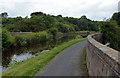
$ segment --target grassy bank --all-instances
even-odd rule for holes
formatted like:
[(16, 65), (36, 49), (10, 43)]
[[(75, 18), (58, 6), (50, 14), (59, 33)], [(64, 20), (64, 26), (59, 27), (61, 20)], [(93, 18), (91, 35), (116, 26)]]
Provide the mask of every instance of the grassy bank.
[(76, 31), (74, 32), (69, 32), (72, 33), (95, 33), (95, 31)]
[(35, 33), (25, 34), (12, 36), (9, 31), (8, 31), (5, 29), (3, 29), (2, 34), (2, 47), (3, 51), (8, 50), (13, 47), (15, 46), (16, 47), (23, 47), (27, 45), (30, 45), (31, 43), (31, 45), (42, 42), (46, 42), (50, 37), (51, 35), (45, 31)]
[(42, 70), (55, 56), (66, 48), (78, 42), (85, 40), (84, 38), (77, 38), (79, 39), (75, 39), (68, 42), (62, 44), (58, 46), (47, 52), (42, 53), (39, 55), (35, 57), (29, 59), (23, 62), (17, 63), (13, 65), (15, 66), (11, 68), (4, 72), (3, 71), (3, 76), (34, 76), (38, 71), (42, 71)]
[(35, 43), (33, 44), (40, 42), (44, 42), (48, 40), (50, 36), (50, 34), (49, 34), (45, 31), (41, 32), (33, 33), (29, 34), (17, 35), (15, 36), (16, 42), (16, 46), (20, 46), (29, 45)]
[(82, 66), (84, 70), (84, 74), (85, 72), (87, 77), (88, 75), (89, 77), (88, 72), (87, 64), (86, 57), (86, 48), (84, 48), (83, 51), (84, 52), (83, 55), (83, 59)]

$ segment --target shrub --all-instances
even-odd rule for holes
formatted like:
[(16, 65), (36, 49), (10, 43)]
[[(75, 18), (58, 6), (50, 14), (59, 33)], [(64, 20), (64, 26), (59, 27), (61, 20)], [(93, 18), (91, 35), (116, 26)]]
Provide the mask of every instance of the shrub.
[(41, 32), (29, 34), (17, 35), (15, 37), (16, 41), (16, 45), (21, 46), (28, 45), (29, 44), (33, 44), (41, 42), (44, 42), (48, 40), (50, 36), (46, 31)]
[(12, 36), (11, 35), (6, 29), (2, 29), (2, 47), (3, 51), (13, 46), (14, 46), (15, 42), (15, 38)]
[(58, 34), (58, 29), (56, 28), (52, 28), (48, 31), (54, 36), (56, 36), (57, 32)]
[(105, 22), (101, 29), (103, 29), (101, 31), (103, 34), (103, 40), (104, 42), (102, 43), (106, 44), (108, 41), (110, 43), (110, 47), (114, 48), (115, 49), (120, 51), (119, 46), (120, 48), (120, 36), (119, 32), (120, 34), (120, 29), (117, 25), (116, 22), (112, 21), (108, 21), (110, 22)]

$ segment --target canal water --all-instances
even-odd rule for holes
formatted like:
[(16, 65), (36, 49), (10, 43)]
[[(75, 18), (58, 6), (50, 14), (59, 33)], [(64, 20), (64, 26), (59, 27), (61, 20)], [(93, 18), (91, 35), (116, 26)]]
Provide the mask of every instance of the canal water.
[(9, 50), (2, 53), (2, 71), (4, 71), (12, 67), (13, 64), (19, 62), (26, 60), (32, 57), (34, 57), (43, 52), (46, 52), (50, 50), (58, 45), (60, 45), (62, 43), (66, 42), (70, 40), (75, 39), (76, 36), (74, 35), (70, 36), (64, 36), (57, 38), (52, 38), (45, 42), (38, 42), (38, 44), (25, 46), (23, 47), (19, 47), (13, 48)]

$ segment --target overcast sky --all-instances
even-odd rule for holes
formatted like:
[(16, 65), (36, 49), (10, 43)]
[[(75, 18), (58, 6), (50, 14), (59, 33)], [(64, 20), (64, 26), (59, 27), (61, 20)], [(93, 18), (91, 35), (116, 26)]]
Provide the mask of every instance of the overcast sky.
[(48, 14), (54, 15), (58, 15), (60, 14), (64, 16), (80, 18), (82, 15), (86, 15), (89, 18), (93, 20), (103, 20), (105, 18), (109, 18), (111, 17), (113, 13), (118, 11), (118, 1), (120, 0), (0, 0), (0, 7), (3, 7), (1, 8), (0, 9), (0, 13), (5, 12), (7, 12), (9, 16), (10, 17), (23, 16), (21, 17), (29, 16), (33, 12), (41, 11)]

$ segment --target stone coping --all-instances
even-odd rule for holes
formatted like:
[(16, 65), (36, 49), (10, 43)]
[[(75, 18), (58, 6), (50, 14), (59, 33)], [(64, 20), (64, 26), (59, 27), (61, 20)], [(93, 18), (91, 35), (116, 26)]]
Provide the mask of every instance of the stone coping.
[(102, 38), (102, 34), (98, 33), (93, 33), (95, 34), (88, 35), (87, 40), (88, 38), (88, 45), (94, 46), (93, 47), (93, 49), (94, 53), (98, 55), (102, 60), (102, 61), (106, 62), (107, 66), (108, 64), (111, 70), (112, 69), (115, 73), (116, 71), (116, 73), (120, 78), (120, 52), (111, 48), (106, 46), (107, 45), (104, 45), (99, 42), (98, 43), (99, 39), (98, 41), (94, 40), (97, 39), (98, 37), (98, 39)]
[(89, 42), (93, 45), (100, 50), (105, 54), (109, 56), (110, 58), (114, 60), (120, 64), (120, 52), (109, 47), (107, 47), (107, 46), (102, 44), (94, 39), (93, 36), (99, 35), (103, 35), (99, 33), (95, 33), (95, 34), (88, 35), (87, 40), (88, 38), (88, 42)]

